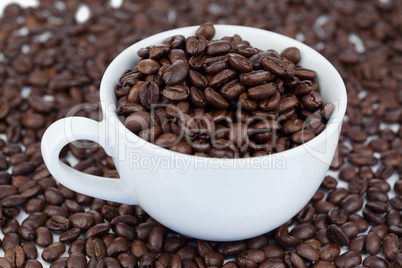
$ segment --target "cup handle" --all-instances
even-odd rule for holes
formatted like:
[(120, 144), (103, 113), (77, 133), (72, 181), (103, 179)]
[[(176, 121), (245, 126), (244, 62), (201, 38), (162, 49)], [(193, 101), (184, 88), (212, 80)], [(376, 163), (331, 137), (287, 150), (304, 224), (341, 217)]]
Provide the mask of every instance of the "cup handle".
[(135, 197), (129, 193), (127, 187), (122, 179), (108, 178), (86, 174), (70, 167), (64, 163), (59, 159), (59, 155), (62, 148), (69, 143), (78, 140), (90, 140), (99, 143), (109, 155), (111, 150), (107, 145), (104, 133), (103, 134), (101, 123), (84, 117), (69, 117), (58, 120), (48, 127), (42, 138), (41, 146), (42, 156), (47, 167), (54, 178), (65, 186), (75, 191), (94, 197), (111, 201), (128, 204), (137, 204)]

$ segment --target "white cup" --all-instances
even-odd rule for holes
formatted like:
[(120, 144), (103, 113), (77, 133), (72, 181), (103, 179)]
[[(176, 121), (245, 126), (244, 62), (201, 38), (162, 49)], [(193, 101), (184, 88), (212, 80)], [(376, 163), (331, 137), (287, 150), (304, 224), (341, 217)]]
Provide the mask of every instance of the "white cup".
[[(324, 131), (314, 139), (298, 147), (276, 154), (260, 157), (236, 159), (219, 159), (179, 154), (154, 145), (140, 138), (126, 129), (116, 112), (116, 99), (114, 88), (123, 72), (133, 67), (138, 59), (137, 51), (141, 48), (162, 43), (165, 38), (179, 34), (187, 37), (195, 34), (198, 26), (175, 29), (151, 36), (129, 47), (114, 59), (104, 74), (101, 84), (100, 92), (103, 120), (99, 122), (81, 117), (70, 117), (62, 119), (52, 124), (45, 133), (42, 140), (42, 152), (44, 160), (50, 172), (60, 183), (73, 190), (98, 198), (129, 204), (138, 204), (151, 216), (162, 224), (182, 234), (201, 239), (219, 241), (226, 241), (250, 238), (272, 230), (287, 221), (303, 208), (319, 187), (328, 169), (335, 152), (347, 103), (346, 91), (343, 81), (334, 67), (321, 55), (311, 48), (291, 38), (269, 31), (243, 26), (215, 25), (216, 32), (215, 39), (238, 34), (254, 46), (263, 50), (274, 49), (280, 52), (285, 48), (295, 45), (300, 51), (302, 59), (299, 65), (317, 71), (320, 92), (325, 102), (335, 104), (335, 109)], [(91, 140), (99, 143), (113, 159), (121, 179), (111, 179), (85, 174), (69, 167), (59, 160), (60, 150), (68, 143), (80, 139)]]

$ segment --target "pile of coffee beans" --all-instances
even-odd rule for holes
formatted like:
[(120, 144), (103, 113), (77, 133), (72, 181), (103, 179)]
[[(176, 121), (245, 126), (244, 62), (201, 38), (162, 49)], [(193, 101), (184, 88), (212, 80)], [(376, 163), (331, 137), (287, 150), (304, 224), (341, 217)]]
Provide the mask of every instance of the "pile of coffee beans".
[[(37, 8), (22, 8), (15, 4), (7, 6), (0, 20), (0, 171), (0, 267), (125, 267), (199, 267), (214, 266), (237, 267), (401, 267), (402, 263), (402, 160), (402, 130), (400, 126), (402, 115), (402, 38), (401, 1), (360, 0), (218, 1), (213, 0), (189, 1), (168, 0), (140, 1), (124, 0), (120, 8), (113, 8), (107, 0), (62, 1), (40, 0)], [(99, 83), (106, 66), (125, 48), (141, 39), (162, 31), (206, 22), (245, 25), (271, 30), (300, 40), (317, 50), (333, 63), (344, 79), (348, 92), (348, 107), (336, 156), (332, 164), (330, 172), (313, 198), (293, 219), (271, 232), (252, 239), (221, 243), (191, 239), (168, 230), (150, 217), (140, 207), (109, 202), (76, 193), (55, 182), (43, 163), (40, 151), (40, 140), (45, 129), (57, 119), (67, 116), (74, 106), (81, 103), (99, 104)], [(112, 161), (98, 145), (88, 149), (71, 144), (61, 152), (60, 158), (68, 164), (71, 155), (80, 161), (71, 164), (75, 169), (91, 174), (109, 177), (118, 177)], [(88, 21), (80, 23), (74, 19), (81, 4), (87, 4), (91, 14)], [(96, 119), (101, 118), (97, 110), (87, 109), (74, 114)]]
[(238, 35), (217, 40), (212, 40), (216, 31), (212, 24), (203, 24), (194, 35), (187, 38), (181, 35), (172, 36), (163, 41), (161, 45), (154, 45), (140, 49), (137, 53), (141, 58), (133, 68), (124, 72), (115, 88), (118, 115), (125, 115), (125, 126), (140, 137), (157, 145), (179, 153), (222, 158), (261, 156), (293, 148), (312, 139), (323, 131), (326, 123), (334, 108), (333, 103), (325, 104), (318, 91), (319, 85), (314, 79), (318, 76), (316, 72), (297, 65), (301, 59), (300, 51), (295, 47), (290, 47), (283, 50), (281, 54), (274, 50), (263, 51), (252, 46)]

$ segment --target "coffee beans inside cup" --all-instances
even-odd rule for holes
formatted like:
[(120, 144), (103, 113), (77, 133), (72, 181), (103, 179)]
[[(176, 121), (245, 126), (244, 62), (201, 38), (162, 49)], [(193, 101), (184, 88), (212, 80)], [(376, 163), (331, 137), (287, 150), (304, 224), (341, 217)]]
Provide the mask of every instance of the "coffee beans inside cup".
[(272, 49), (264, 51), (254, 47), (239, 35), (213, 40), (215, 30), (212, 24), (205, 24), (200, 27), (193, 36), (186, 38), (180, 35), (172, 36), (162, 42), (139, 50), (137, 54), (141, 58), (133, 68), (122, 74), (114, 90), (117, 97), (117, 112), (124, 117), (125, 126), (140, 137), (157, 145), (179, 153), (221, 158), (236, 158), (261, 156), (284, 151), (298, 146), (313, 139), (323, 131), (334, 108), (333, 103), (325, 103), (319, 92), (319, 85), (316, 79), (317, 73), (298, 64), (301, 59), (300, 51), (295, 47), (285, 48), (280, 54)]

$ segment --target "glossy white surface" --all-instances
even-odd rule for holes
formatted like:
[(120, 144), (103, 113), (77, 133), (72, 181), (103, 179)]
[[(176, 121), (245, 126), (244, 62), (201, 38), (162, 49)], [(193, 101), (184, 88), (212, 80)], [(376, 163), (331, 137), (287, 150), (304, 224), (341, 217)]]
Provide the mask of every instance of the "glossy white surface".
[[(159, 43), (171, 35), (180, 34), (186, 36), (194, 35), (198, 26), (177, 29), (155, 35), (138, 42), (125, 50), (111, 63), (104, 75), (101, 85), (101, 103), (105, 120), (100, 123), (83, 118), (73, 117), (63, 119), (50, 126), (43, 137), (42, 151), (45, 162), (53, 176), (60, 182), (73, 190), (104, 199), (132, 204), (138, 204), (159, 222), (180, 233), (193, 237), (207, 240), (224, 241), (248, 238), (270, 231), (291, 218), (307, 203), (319, 186), (326, 173), (335, 151), (343, 118), (346, 108), (346, 91), (342, 80), (333, 66), (317, 52), (296, 40), (268, 31), (243, 26), (216, 25), (215, 39), (238, 34), (252, 45), (261, 49), (274, 49), (280, 52), (286, 47), (297, 46), (301, 52), (302, 58), (301, 65), (317, 71), (321, 94), (326, 102), (334, 102), (336, 109), (326, 129), (317, 137), (304, 145), (281, 153), (263, 157), (243, 159), (214, 159), (183, 155), (153, 145), (141, 139), (126, 129), (115, 113), (116, 98), (113, 89), (122, 73), (127, 69), (131, 69), (138, 58), (136, 52), (140, 48)], [(113, 157), (120, 176), (120, 180), (103, 179), (74, 171), (58, 160), (59, 151), (65, 144), (77, 139), (89, 139), (97, 142), (103, 146), (108, 154)]]

